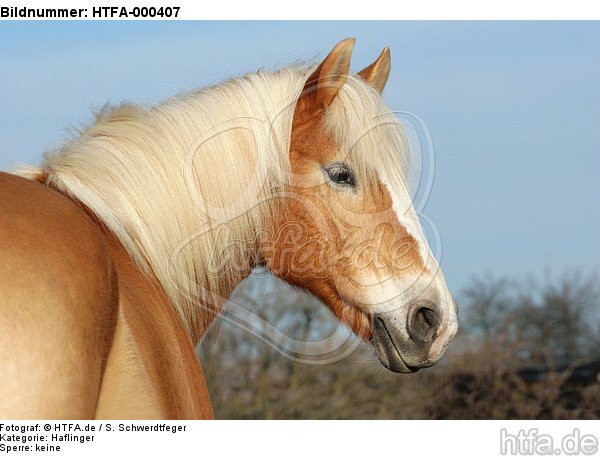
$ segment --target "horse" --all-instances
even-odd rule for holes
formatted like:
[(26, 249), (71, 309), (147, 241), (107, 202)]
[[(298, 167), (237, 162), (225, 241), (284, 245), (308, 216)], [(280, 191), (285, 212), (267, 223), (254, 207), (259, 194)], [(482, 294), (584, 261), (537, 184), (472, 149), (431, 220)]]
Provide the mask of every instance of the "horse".
[(277, 277), (316, 296), (361, 339), (372, 345), (382, 365), (395, 372), (411, 373), (438, 362), (457, 330), (457, 309), (413, 207), (406, 175), (409, 150), (406, 134), (381, 97), (391, 69), (391, 53), (387, 47), (372, 64), (354, 75), (349, 68), (355, 40), (350, 38), (338, 43), (320, 64), (287, 66), (276, 71), (260, 71), (177, 96), (150, 107), (127, 103), (99, 110), (93, 122), (58, 149), (46, 153), (40, 166), (25, 166), (0, 176), (0, 237), (2, 248), (0, 300), (0, 414), (1, 418), (56, 419), (201, 419), (214, 417), (202, 370), (194, 349), (234, 288), (258, 266), (266, 267)]

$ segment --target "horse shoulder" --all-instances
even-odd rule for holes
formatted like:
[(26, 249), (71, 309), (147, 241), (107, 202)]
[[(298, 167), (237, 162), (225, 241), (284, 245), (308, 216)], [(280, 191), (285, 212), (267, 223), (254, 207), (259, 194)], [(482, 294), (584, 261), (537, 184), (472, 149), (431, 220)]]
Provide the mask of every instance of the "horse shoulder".
[(202, 370), (194, 351), (194, 346), (181, 321), (160, 285), (152, 275), (141, 271), (115, 237), (108, 234), (111, 253), (118, 272), (120, 309), (114, 343), (110, 355), (98, 403), (96, 419), (193, 419), (212, 418), (213, 414)]
[(42, 184), (4, 173), (0, 173), (0, 344), (0, 363), (3, 367), (0, 374), (0, 417), (5, 418), (93, 418), (103, 374), (112, 342), (118, 313), (117, 286), (114, 265), (103, 233), (79, 206), (66, 197)]

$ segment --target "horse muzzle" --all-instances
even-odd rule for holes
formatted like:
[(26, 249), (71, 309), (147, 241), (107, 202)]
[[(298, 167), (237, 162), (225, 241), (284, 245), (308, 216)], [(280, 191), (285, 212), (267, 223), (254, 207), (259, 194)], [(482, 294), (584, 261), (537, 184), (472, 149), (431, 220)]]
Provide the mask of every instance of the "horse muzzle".
[(373, 335), (372, 342), (376, 350), (380, 362), (389, 370), (400, 373), (413, 373), (422, 368), (430, 367), (442, 357), (448, 344), (456, 334), (458, 328), (456, 316), (456, 306), (452, 302), (446, 311), (449, 315), (445, 313), (441, 306), (432, 301), (424, 300), (416, 300), (407, 306), (406, 311), (382, 313), (374, 315), (372, 331)]

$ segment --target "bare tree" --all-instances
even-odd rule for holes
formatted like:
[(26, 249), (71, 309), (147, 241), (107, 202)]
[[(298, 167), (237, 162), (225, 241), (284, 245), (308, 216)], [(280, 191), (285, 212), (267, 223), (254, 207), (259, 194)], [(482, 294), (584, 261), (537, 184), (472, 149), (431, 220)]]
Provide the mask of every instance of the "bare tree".
[(515, 302), (514, 294), (515, 286), (512, 282), (505, 278), (497, 279), (490, 275), (486, 275), (482, 277), (473, 277), (463, 293), (465, 300), (464, 321), (466, 329), (486, 338), (496, 336), (505, 330), (514, 310)]
[[(227, 305), (198, 348), (217, 417), (224, 418), (464, 418), (600, 418), (600, 383), (573, 385), (568, 381), (573, 369), (550, 371), (542, 365), (576, 361), (599, 354), (600, 313), (598, 279), (595, 275), (571, 274), (542, 281), (518, 281), (486, 276), (473, 278), (462, 296), (461, 311), (464, 343), (453, 344), (441, 364), (410, 376), (394, 375), (383, 370), (365, 343), (343, 360), (319, 366), (307, 365), (288, 358), (257, 334), (266, 333), (274, 327), (292, 339), (304, 341), (317, 340), (332, 333), (339, 323), (321, 303), (305, 293), (294, 291), (287, 285), (273, 278), (256, 278), (243, 282), (231, 299), (241, 307)], [(521, 368), (530, 366), (545, 374), (537, 380), (524, 379)], [(244, 321), (242, 309), (251, 310), (252, 322)]]

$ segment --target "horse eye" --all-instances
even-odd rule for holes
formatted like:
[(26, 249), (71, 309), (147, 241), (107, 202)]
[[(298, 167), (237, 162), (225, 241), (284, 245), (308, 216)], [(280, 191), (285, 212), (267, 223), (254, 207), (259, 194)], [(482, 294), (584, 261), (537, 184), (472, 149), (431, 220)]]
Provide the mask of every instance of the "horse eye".
[(351, 168), (347, 165), (342, 163), (336, 163), (324, 168), (329, 178), (334, 184), (342, 186), (356, 187), (356, 179), (354, 173)]

